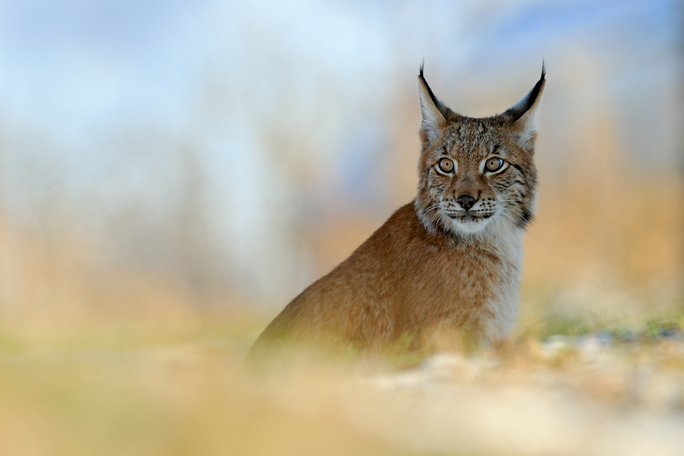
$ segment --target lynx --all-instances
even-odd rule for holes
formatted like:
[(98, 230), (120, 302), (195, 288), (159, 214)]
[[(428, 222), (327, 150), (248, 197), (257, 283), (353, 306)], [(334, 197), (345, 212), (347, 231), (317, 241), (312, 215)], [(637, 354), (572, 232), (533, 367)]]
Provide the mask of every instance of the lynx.
[(415, 200), (399, 209), (341, 264), (307, 288), (283, 309), (257, 339), (249, 355), (294, 342), (319, 346), (350, 346), (363, 352), (382, 350), (406, 338), (419, 347), (435, 332), (467, 332), (479, 340), (497, 343), (510, 336), (516, 319), (522, 258), (522, 238), (535, 210), (537, 172), (533, 161), (537, 114), (545, 83), (545, 67), (533, 89), (514, 106), (501, 114), (485, 118), (472, 118), (458, 114), (447, 107), (434, 95), (425, 79), (421, 65), (418, 81), (422, 120), (419, 133), (422, 147), (418, 167), (419, 183)]

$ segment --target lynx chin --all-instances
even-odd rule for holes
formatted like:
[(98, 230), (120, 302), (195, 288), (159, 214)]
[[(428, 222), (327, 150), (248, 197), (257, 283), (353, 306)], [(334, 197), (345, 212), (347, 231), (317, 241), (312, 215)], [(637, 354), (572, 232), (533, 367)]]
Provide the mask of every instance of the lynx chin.
[(466, 117), (451, 110), (435, 96), (425, 80), (422, 65), (418, 77), (419, 96), (422, 118), (419, 134), (422, 145), (418, 165), (418, 186), (415, 200), (398, 209), (377, 231), (336, 268), (307, 288), (283, 309), (258, 338), (248, 356), (292, 343), (330, 347), (351, 347), (362, 352), (383, 351), (406, 339), (416, 349), (432, 344), (436, 334), (469, 334), (477, 339), (497, 343), (509, 336), (515, 324), (521, 275), (523, 235), (534, 214), (536, 197), (537, 172), (533, 160), (537, 128), (536, 119), (545, 83), (545, 70), (543, 66), (540, 79), (529, 93), (504, 113), (485, 118)]

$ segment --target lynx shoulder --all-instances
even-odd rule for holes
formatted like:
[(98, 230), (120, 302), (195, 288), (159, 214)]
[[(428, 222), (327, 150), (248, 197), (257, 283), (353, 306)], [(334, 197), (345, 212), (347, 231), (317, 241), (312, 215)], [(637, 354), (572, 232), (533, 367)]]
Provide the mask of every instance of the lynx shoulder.
[(447, 107), (435, 96), (425, 80), (421, 66), (418, 81), (422, 120), (420, 128), (421, 149), (418, 167), (419, 183), (415, 200), (397, 210), (376, 232), (330, 273), (316, 281), (286, 306), (257, 339), (250, 353), (290, 343), (336, 346), (352, 346), (361, 351), (382, 350), (407, 336), (418, 345), (436, 331), (456, 332), (464, 330), (478, 338), (495, 342), (507, 337), (515, 326), (522, 259), (522, 236), (534, 213), (536, 195), (537, 173), (533, 160), (537, 113), (545, 83), (545, 70), (532, 90), (515, 105), (501, 114), (485, 118), (471, 118), (456, 113)]

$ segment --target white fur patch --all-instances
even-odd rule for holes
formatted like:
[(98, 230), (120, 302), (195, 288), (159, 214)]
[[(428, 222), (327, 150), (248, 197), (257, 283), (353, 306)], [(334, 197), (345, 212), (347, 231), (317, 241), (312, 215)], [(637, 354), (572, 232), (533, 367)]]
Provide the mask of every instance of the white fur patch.
[(522, 242), (524, 230), (512, 222), (500, 216), (494, 216), (492, 221), (483, 234), (483, 238), (489, 240), (497, 252), (502, 263), (497, 282), (493, 286), (493, 293), (494, 297), (488, 305), (489, 309), (494, 317), (485, 322), (485, 337), (491, 341), (497, 341), (508, 337), (515, 325), (518, 310), (519, 296), (519, 287), (521, 278), (523, 253)]
[(498, 214), (486, 220), (480, 228), (473, 224), (465, 225), (465, 229), (476, 228), (476, 230), (469, 232), (465, 231), (463, 224), (457, 225), (462, 234), (479, 240), (492, 248), (501, 260), (501, 267), (498, 273), (498, 281), (490, 283), (493, 297), (487, 305), (489, 313), (494, 316), (483, 322), (485, 339), (493, 342), (501, 340), (509, 336), (515, 325), (518, 310), (519, 296), (519, 288), (521, 277), (523, 252), (522, 243), (524, 231), (512, 221)]
[(472, 220), (463, 221), (456, 219), (451, 219), (451, 223), (456, 232), (461, 231), (459, 232), (470, 234), (476, 233), (484, 229), (487, 225), (490, 222), (491, 218), (481, 218)]

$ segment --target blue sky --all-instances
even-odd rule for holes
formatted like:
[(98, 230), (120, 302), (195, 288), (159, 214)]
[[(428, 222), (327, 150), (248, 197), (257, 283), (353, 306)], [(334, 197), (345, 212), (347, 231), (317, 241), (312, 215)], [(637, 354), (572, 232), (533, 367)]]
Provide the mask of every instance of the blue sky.
[(633, 52), (634, 48), (663, 49), (676, 40), (677, 26), (672, 0), (513, 2), (491, 2), (491, 6), (473, 7), (461, 2), (381, 2), (357, 3), (299, 1), (285, 2), (266, 1), (250, 2), (128, 0), (72, 1), (29, 0), (0, 2), (0, 93), (5, 121), (51, 129), (51, 134), (80, 133), (79, 129), (132, 116), (160, 119), (162, 123), (184, 122), (183, 114), (196, 95), (209, 66), (235, 84), (270, 95), (269, 91), (282, 89), (259, 54), (272, 52), (300, 66), (304, 82), (319, 72), (341, 73), (341, 79), (356, 78), (361, 69), (370, 83), (386, 77), (391, 70), (415, 67), (423, 57), (432, 65), (450, 72), (476, 71), (484, 74), (501, 66), (504, 58), (538, 62), (541, 54), (553, 63), (558, 43), (573, 41), (624, 53)]

